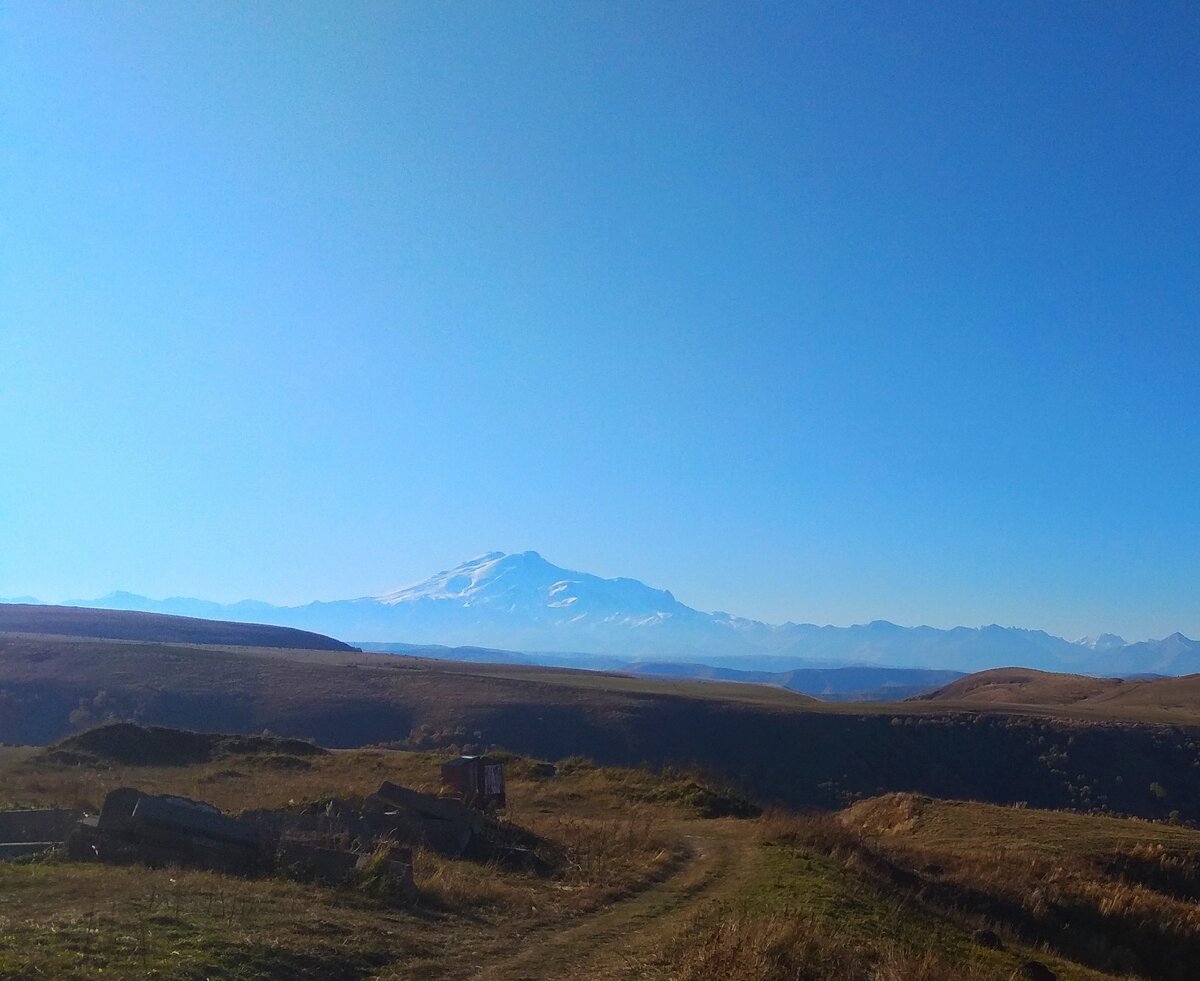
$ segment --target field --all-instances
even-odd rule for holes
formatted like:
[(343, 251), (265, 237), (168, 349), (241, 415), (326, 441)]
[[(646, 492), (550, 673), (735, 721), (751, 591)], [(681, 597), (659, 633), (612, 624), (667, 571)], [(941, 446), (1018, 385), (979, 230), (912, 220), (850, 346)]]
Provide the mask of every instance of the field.
[[(554, 777), (524, 758), (509, 758), (510, 820), (538, 834), (559, 859), (538, 873), (418, 853), (414, 863), (421, 897), (414, 905), (398, 905), (356, 890), (184, 870), (74, 864), (57, 857), (0, 864), (0, 977), (244, 979), (576, 978), (888, 979), (1008, 978), (1030, 959), (1046, 965), (1064, 980), (1120, 977), (1175, 978), (1200, 948), (1200, 917), (1195, 914), (1200, 832), (1167, 824), (889, 795), (828, 815), (773, 810), (756, 817), (704, 817), (742, 806), (737, 797), (690, 774), (600, 767), (581, 759), (562, 761)], [(75, 805), (94, 809), (109, 789), (123, 785), (208, 799), (229, 811), (369, 792), (384, 778), (432, 791), (442, 754), (368, 748), (298, 756), (269, 751), (236, 753), (185, 765), (135, 765), (97, 758), (56, 764), (42, 750), (9, 748), (0, 755), (0, 806)]]

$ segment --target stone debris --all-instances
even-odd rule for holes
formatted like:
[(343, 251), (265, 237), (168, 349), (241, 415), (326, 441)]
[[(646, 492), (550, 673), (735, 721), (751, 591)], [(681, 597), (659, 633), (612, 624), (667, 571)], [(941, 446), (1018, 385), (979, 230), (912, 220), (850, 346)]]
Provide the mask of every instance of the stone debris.
[(0, 860), (12, 859), (42, 853), (64, 843), (77, 823), (84, 817), (83, 812), (69, 809), (30, 809), (0, 811)]
[(411, 849), (383, 842), (372, 854), (364, 854), (359, 857), (356, 870), (362, 888), (367, 891), (407, 901), (414, 900), (418, 894), (413, 874), (413, 857)]
[(210, 804), (170, 795), (149, 795), (132, 788), (119, 788), (108, 794), (98, 818), (82, 820), (67, 841), (69, 856), (82, 860), (96, 860), (120, 864), (138, 862), (154, 866), (177, 865), (240, 873), (262, 872), (265, 868), (263, 842), (256, 828), (224, 814)]
[(461, 857), (484, 839), (487, 823), (483, 815), (458, 801), (419, 793), (392, 783), (385, 781), (374, 794), (366, 799), (364, 810), (395, 829), (397, 839), (421, 844), (447, 857)]
[(0, 843), (0, 861), (15, 859), (44, 853), (62, 844), (61, 842), (48, 842), (16, 842)]
[(385, 781), (374, 794), (358, 801), (334, 797), (296, 810), (252, 810), (233, 817), (204, 802), (168, 795), (153, 795), (128, 787), (110, 791), (98, 817), (80, 819), (76, 812), (74, 828), (67, 837), (68, 854), (77, 860), (195, 867), (239, 874), (258, 874), (274, 870), (302, 881), (331, 885), (360, 883), (389, 896), (416, 896), (412, 867), (412, 849), (424, 847), (450, 857), (494, 857), (492, 852), (523, 850), (506, 839), (488, 818), (458, 801), (425, 794)]
[(257, 810), (244, 812), (241, 818), (278, 839), (341, 840), (368, 851), (381, 841), (397, 842), (412, 847), (424, 847), (448, 857), (487, 857), (492, 825), (485, 816), (456, 800), (422, 793), (385, 781), (376, 792), (360, 800), (333, 798), (311, 803), (299, 811)]
[(1021, 981), (1056, 981), (1058, 975), (1042, 962), (1034, 960), (1030, 960), (1023, 963), (1014, 973), (1012, 977)]
[(28, 810), (0, 810), (0, 843), (37, 842), (64, 842), (77, 822), (84, 816), (83, 812), (69, 809), (32, 809)]
[(285, 840), (280, 842), (276, 857), (276, 868), (298, 881), (310, 881), (328, 885), (347, 885), (352, 879), (361, 859), (365, 857), (353, 852), (315, 845), (299, 840)]
[(985, 948), (996, 950), (1003, 950), (1004, 946), (1003, 942), (999, 935), (993, 930), (980, 928), (973, 931), (972, 936), (973, 942)]

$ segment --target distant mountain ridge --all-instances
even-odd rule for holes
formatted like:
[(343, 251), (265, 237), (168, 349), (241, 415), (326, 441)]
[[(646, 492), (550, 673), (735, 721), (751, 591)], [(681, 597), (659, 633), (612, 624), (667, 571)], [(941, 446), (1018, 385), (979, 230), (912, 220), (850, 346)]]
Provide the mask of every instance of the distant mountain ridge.
[(361, 642), (362, 650), (383, 653), (397, 653), (443, 660), (477, 663), (563, 667), (630, 674), (635, 676), (713, 680), (772, 685), (830, 701), (896, 701), (932, 692), (964, 676), (958, 671), (866, 666), (851, 666), (828, 668), (803, 667), (780, 671), (748, 669), (744, 663), (749, 657), (729, 657), (723, 661), (738, 667), (670, 661), (632, 661), (609, 655), (526, 653), (475, 647), (451, 648), (437, 645)]
[(154, 599), (117, 592), (96, 600), (72, 602), (74, 606), (121, 609), (280, 625), (361, 641), (498, 648), (521, 651), (568, 652), (670, 662), (695, 662), (739, 670), (781, 672), (799, 668), (857, 665), (975, 671), (1006, 665), (1101, 675), (1145, 673), (1174, 674), (1200, 672), (1200, 643), (1177, 633), (1161, 640), (1128, 644), (1112, 634), (1073, 642), (1041, 631), (995, 625), (973, 628), (904, 627), (884, 621), (841, 627), (791, 623), (773, 625), (720, 612), (705, 613), (682, 604), (671, 593), (628, 578), (609, 579), (557, 567), (533, 551), (513, 554), (490, 552), (413, 585), (369, 597), (285, 607), (249, 600), (227, 605), (189, 598)]

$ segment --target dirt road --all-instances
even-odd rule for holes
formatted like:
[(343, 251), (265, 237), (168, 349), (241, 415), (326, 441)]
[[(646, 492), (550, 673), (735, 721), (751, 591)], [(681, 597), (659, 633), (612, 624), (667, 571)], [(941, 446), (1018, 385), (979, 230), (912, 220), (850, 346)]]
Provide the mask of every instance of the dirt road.
[(553, 981), (557, 979), (588, 981), (653, 977), (652, 952), (673, 935), (700, 902), (732, 896), (751, 871), (755, 853), (747, 826), (732, 819), (707, 822), (689, 822), (683, 835), (691, 854), (674, 875), (625, 900), (572, 921), (536, 928), (523, 937), (512, 955), (493, 962), (472, 976), (473, 981)]

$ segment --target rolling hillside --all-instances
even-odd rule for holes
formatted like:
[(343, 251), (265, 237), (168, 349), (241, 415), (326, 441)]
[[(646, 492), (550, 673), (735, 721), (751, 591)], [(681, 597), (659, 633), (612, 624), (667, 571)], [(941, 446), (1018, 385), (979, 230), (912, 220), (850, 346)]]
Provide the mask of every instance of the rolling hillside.
[(211, 644), (335, 651), (353, 651), (354, 647), (327, 636), (293, 628), (130, 611), (59, 606), (2, 603), (0, 607), (0, 633), (12, 633), (86, 637), (117, 640), (196, 644)]
[(1113, 693), (1124, 683), (1119, 679), (1055, 673), (1023, 668), (998, 668), (965, 676), (931, 692), (916, 696), (917, 700), (1029, 705), (1060, 706), (1073, 705)]
[(83, 727), (114, 719), (198, 729), (312, 738), (333, 748), (383, 744), (409, 748), (505, 749), (553, 760), (582, 755), (609, 764), (699, 765), (762, 798), (795, 805), (833, 807), (886, 791), (913, 791), (939, 796), (1167, 818), (1172, 811), (1200, 821), (1195, 710), (1165, 720), (1186, 725), (1143, 725), (1134, 719), (1161, 717), (1156, 708), (1121, 708), (1112, 724), (1096, 708), (1069, 719), (1070, 708), (1003, 710), (960, 702), (826, 703), (775, 687), (657, 678), (513, 665), (473, 664), (364, 653), (162, 644), (7, 635), (0, 637), (0, 741), (45, 744)]
[(1049, 710), (1068, 710), (1075, 715), (1092, 715), (1096, 717), (1158, 719), (1165, 721), (1185, 721), (1191, 718), (1200, 719), (1200, 674), (1171, 678), (1132, 679), (1100, 678), (1044, 672), (1018, 668), (1003, 668), (968, 675), (932, 692), (916, 696), (915, 700), (959, 706), (985, 706), (996, 709), (1034, 706)]
[(933, 690), (963, 676), (962, 672), (880, 667), (800, 668), (782, 671), (762, 670), (735, 667), (739, 659), (726, 659), (731, 663), (722, 665), (666, 661), (642, 661), (606, 655), (531, 653), (472, 647), (452, 647), (395, 643), (386, 643), (361, 642), (362, 650), (483, 663), (536, 665), (617, 672), (649, 677), (714, 680), (777, 686), (826, 700), (843, 701), (899, 700)]

